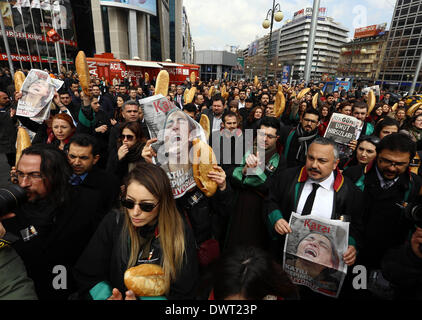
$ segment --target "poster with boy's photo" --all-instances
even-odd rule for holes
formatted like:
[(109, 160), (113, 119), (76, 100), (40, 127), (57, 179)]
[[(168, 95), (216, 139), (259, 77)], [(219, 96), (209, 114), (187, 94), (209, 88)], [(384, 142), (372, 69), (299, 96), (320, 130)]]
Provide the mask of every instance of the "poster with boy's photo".
[(291, 233), (287, 235), (284, 249), (283, 266), (285, 271), (289, 276), (293, 283), (305, 286), (316, 292), (320, 293), (324, 295), (337, 298), (339, 294), (347, 272), (347, 266), (342, 258), (347, 249), (348, 245), (349, 223), (338, 220), (328, 220), (311, 216), (302, 216), (293, 212), (290, 219)]

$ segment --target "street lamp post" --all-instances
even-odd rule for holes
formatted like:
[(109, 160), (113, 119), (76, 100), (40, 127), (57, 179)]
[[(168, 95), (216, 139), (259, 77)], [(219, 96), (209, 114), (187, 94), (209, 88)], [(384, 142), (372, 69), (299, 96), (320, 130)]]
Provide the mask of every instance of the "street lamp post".
[[(280, 11), (281, 7), (279, 3), (275, 4), (275, 0), (273, 0), (273, 4), (272, 9), (269, 9), (267, 13), (266, 19), (263, 21), (262, 25), (264, 29), (268, 29), (270, 26), (270, 33), (268, 43), (268, 49), (266, 65), (266, 79), (268, 79), (268, 66), (270, 58), (271, 43), (274, 20), (277, 22), (281, 22), (283, 20), (284, 16), (281, 10)], [(269, 17), (271, 17), (271, 20), (269, 20)]]

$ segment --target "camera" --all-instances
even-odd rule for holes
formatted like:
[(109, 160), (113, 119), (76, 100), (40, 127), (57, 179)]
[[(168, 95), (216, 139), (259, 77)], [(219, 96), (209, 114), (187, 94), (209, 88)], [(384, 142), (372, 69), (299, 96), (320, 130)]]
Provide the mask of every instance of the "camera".
[(10, 185), (6, 186), (0, 187), (0, 217), (11, 212), (22, 204), (26, 202), (27, 198), (26, 191), (17, 185)]
[(422, 228), (422, 206), (421, 204), (413, 203), (409, 203), (404, 209), (405, 216), (408, 220), (413, 222), (417, 227)]
[[(422, 228), (422, 205), (420, 204), (415, 203), (411, 203), (406, 206), (405, 205), (404, 212), (405, 216), (408, 220), (413, 222), (418, 228)], [(419, 247), (419, 251), (422, 252), (422, 244), (420, 244)]]

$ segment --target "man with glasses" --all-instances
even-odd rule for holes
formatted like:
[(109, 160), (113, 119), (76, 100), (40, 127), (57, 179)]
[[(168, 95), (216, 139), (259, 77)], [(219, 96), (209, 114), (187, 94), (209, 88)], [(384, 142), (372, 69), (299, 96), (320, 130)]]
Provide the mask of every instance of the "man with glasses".
[[(270, 178), (278, 176), (281, 171), (287, 166), (284, 157), (277, 152), (277, 141), (280, 136), (280, 125), (278, 120), (273, 117), (264, 117), (261, 122), (257, 138), (258, 147), (256, 152), (249, 150), (245, 155), (241, 164), (234, 169), (232, 176), (232, 184), (237, 196), (229, 224), (230, 228), (227, 237), (226, 249), (230, 250), (238, 246), (255, 246), (267, 250), (269, 246), (269, 238), (265, 222), (266, 220), (262, 212), (265, 198), (269, 192), (270, 182)], [(260, 150), (262, 150), (262, 154), (259, 154)]]
[[(34, 282), (37, 295), (42, 300), (64, 300), (75, 290), (71, 274), (71, 270), (93, 234), (102, 217), (101, 213), (97, 211), (99, 200), (97, 192), (87, 189), (82, 192), (72, 188), (69, 182), (72, 171), (64, 153), (52, 145), (36, 144), (24, 150), (14, 173), (18, 185), (26, 191), (27, 201), (14, 210), (15, 216), (2, 222), (8, 234), (9, 239), (16, 239), (12, 245), (24, 262), (29, 276)], [(62, 266), (62, 285), (58, 287), (53, 280), (58, 275), (52, 271), (57, 266)]]
[(318, 135), (318, 127), (320, 116), (318, 111), (313, 108), (309, 108), (304, 113), (297, 127), (285, 132), (281, 139), (282, 145), (284, 146), (283, 153), (287, 161), (287, 167), (303, 166), (305, 164), (307, 151), (310, 145)]
[(386, 252), (394, 247), (404, 245), (415, 225), (405, 217), (403, 208), (409, 203), (415, 203), (418, 199), (421, 183), (416, 175), (409, 172), (409, 164), (416, 152), (416, 144), (404, 134), (394, 133), (382, 139), (377, 147), (377, 156), (373, 165), (368, 165), (364, 174), (359, 177), (354, 176), (353, 169), (346, 172), (363, 192), (362, 202), (365, 206), (363, 211), (364, 223), (363, 239), (365, 245), (359, 254), (357, 263), (365, 266), (368, 271), (368, 276), (377, 275), (376, 279), (382, 282), (382, 274), (378, 272), (381, 267), (381, 262)]

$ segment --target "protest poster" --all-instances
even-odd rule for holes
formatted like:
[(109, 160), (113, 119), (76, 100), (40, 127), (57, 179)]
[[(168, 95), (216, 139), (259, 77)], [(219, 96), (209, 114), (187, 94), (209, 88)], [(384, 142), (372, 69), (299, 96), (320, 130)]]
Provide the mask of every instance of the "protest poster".
[(193, 175), (193, 171), (191, 162), (192, 156), (192, 144), (193, 140), (198, 138), (207, 143), (207, 140), (204, 131), (200, 125), (171, 102), (163, 95), (159, 94), (154, 96), (139, 100), (151, 138), (157, 138), (157, 141), (151, 145), (157, 155), (153, 159), (154, 163), (162, 167), (166, 172), (170, 180), (174, 198), (180, 198), (188, 191), (194, 188), (196, 185)]
[(351, 141), (356, 140), (357, 135), (357, 131), (361, 124), (361, 121), (354, 117), (338, 113), (333, 113), (332, 115), (326, 131), (324, 137), (329, 138), (339, 144), (348, 145)]
[(63, 81), (52, 79), (48, 73), (42, 70), (32, 69), (28, 74), (22, 86), (22, 98), (19, 100), (17, 108), (16, 115), (30, 118), (34, 121), (40, 123), (49, 118), (50, 112), (50, 107), (55, 91), (59, 89), (63, 85)]
[(293, 232), (287, 235), (285, 243), (283, 261), (283, 268), (290, 278), (293, 283), (305, 286), (316, 292), (332, 297), (338, 297), (347, 272), (347, 266), (343, 260), (343, 256), (347, 249), (348, 245), (349, 223), (338, 220), (329, 220), (312, 216), (302, 216), (298, 214), (292, 213), (289, 224)]

